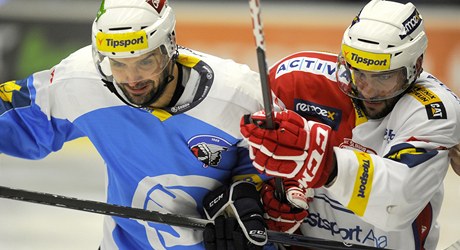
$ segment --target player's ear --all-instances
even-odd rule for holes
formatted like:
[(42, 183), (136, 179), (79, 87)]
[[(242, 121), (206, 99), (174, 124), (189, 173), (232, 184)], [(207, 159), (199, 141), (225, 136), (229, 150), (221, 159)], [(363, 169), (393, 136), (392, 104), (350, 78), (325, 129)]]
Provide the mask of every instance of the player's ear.
[(416, 77), (418, 78), (422, 72), (423, 70), (423, 66), (422, 68), (423, 62), (423, 54), (417, 59), (416, 66), (415, 64), (417, 74)]

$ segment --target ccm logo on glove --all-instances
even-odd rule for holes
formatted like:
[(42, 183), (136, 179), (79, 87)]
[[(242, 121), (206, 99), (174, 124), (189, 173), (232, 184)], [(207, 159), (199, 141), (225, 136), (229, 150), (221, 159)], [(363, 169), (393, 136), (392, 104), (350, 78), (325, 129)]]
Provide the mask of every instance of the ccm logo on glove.
[(293, 111), (287, 110), (279, 112), (274, 112), (274, 117), (275, 129), (267, 129), (263, 127), (265, 116), (263, 111), (255, 112), (249, 119), (246, 115), (241, 119), (240, 126), (240, 132), (249, 145), (249, 153), (254, 166), (257, 170), (268, 175), (291, 179), (298, 182), (298, 186), (305, 190), (307, 188), (316, 188), (324, 185), (335, 168), (333, 151), (330, 143), (332, 135), (332, 129), (328, 125), (313, 121), (308, 121)]
[(320, 165), (323, 161), (326, 150), (326, 147), (328, 143), (330, 128), (327, 130), (325, 129), (317, 123), (311, 127), (310, 133), (311, 131), (310, 138), (311, 140), (314, 135), (314, 143), (309, 143), (310, 149), (309, 147), (310, 156), (305, 169), (303, 171), (298, 181), (303, 187), (307, 187), (308, 183), (312, 182), (313, 178), (315, 177)]
[(219, 203), (218, 202), (224, 198), (224, 194), (222, 194), (220, 195), (213, 200), (209, 203), (208, 207), (211, 208), (215, 205)]

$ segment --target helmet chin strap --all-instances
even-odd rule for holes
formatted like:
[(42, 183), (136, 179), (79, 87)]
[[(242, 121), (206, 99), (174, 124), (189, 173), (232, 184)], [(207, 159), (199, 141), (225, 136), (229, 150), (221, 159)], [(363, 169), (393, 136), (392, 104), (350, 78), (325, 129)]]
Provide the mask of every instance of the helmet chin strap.
[(171, 61), (171, 67), (169, 71), (167, 76), (163, 78), (163, 81), (159, 84), (157, 92), (147, 101), (143, 103), (140, 105), (134, 105), (124, 98), (119, 93), (114, 85), (113, 81), (109, 81), (104, 79), (100, 79), (106, 84), (104, 85), (113, 93), (124, 103), (132, 107), (139, 108), (147, 108), (153, 103), (159, 99), (163, 94), (165, 90), (167, 85), (175, 79), (175, 77), (169, 72), (173, 72), (174, 68), (175, 61), (174, 57)]

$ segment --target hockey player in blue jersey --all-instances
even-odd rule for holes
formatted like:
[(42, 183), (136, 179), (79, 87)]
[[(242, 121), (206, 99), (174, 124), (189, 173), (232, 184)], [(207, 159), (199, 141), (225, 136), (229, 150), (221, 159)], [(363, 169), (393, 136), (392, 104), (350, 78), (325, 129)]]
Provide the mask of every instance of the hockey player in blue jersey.
[[(215, 227), (208, 226), (205, 245), (201, 231), (155, 223), (109, 216), (105, 218), (101, 249), (185, 249), (222, 248), (221, 243), (238, 244), (259, 248), (267, 242), (262, 211), (255, 185), (264, 181), (251, 164), (247, 147), (241, 144), (242, 140), (239, 130), (239, 121), (242, 114), (252, 113), (263, 108), (258, 74), (244, 65), (178, 46), (175, 39), (175, 14), (165, 0), (104, 0), (92, 27), (92, 45), (79, 49), (49, 70), (35, 73), (23, 80), (5, 82), (0, 85), (0, 153), (30, 159), (40, 159), (61, 148), (65, 142), (81, 137), (88, 137), (105, 161), (107, 168), (107, 203), (194, 217), (219, 218)], [(230, 191), (243, 193), (240, 199), (224, 202), (222, 207), (213, 207), (214, 203), (205, 203), (206, 213), (203, 208), (203, 199), (211, 192), (229, 192), (221, 186), (230, 187)], [(220, 231), (229, 220), (219, 216), (229, 203), (236, 216), (234, 227), (237, 231), (235, 243), (230, 239), (219, 239)], [(252, 236), (250, 229), (261, 234)], [(242, 206), (246, 208), (243, 214), (239, 210)]]

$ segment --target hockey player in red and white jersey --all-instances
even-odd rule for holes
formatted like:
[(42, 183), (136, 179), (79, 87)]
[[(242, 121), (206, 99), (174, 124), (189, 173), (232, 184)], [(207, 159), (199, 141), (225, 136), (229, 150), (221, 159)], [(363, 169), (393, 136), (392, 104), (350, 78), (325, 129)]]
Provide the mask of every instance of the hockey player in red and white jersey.
[(251, 114), (251, 119), (241, 119), (241, 132), (249, 144), (254, 166), (261, 172), (282, 178), (287, 201), (281, 202), (275, 198), (273, 180), (263, 187), (262, 196), (270, 229), (300, 233), (305, 235), (355, 244), (394, 249), (435, 249), (439, 238), (439, 226), (436, 221), (439, 214), (443, 197), (443, 181), (449, 166), (448, 150), (460, 142), (460, 101), (457, 96), (431, 74), (423, 70), (422, 65), (427, 44), (423, 18), (412, 3), (403, 4), (389, 1), (373, 0), (364, 7), (345, 31), (340, 53), (336, 55), (316, 52), (300, 52), (289, 56), (276, 63), (270, 70), (270, 79), (274, 95), (287, 110), (274, 113), (275, 130), (263, 129), (264, 112)]

